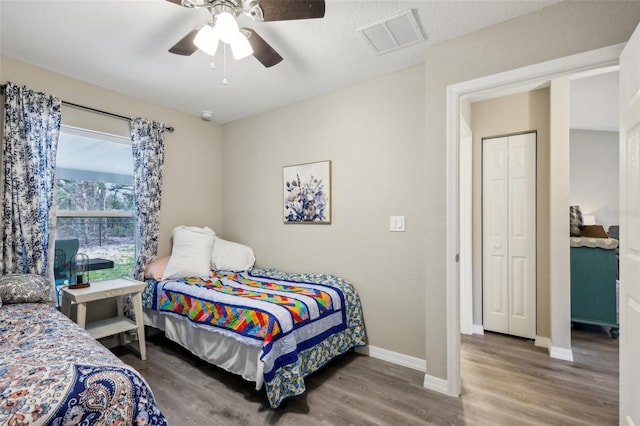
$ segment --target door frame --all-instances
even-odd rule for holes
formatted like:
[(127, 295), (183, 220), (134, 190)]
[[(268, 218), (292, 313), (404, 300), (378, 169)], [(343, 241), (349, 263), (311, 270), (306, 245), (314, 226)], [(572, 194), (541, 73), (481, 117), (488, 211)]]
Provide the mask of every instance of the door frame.
[[(474, 330), (473, 315), (473, 281), (472, 266), (471, 262), (464, 262), (460, 261), (460, 333), (470, 335), (478, 331)], [(460, 192), (459, 205), (460, 210), (459, 214), (460, 220), (461, 235), (471, 235), (473, 230), (472, 215), (472, 193), (471, 189), (473, 184), (472, 167), (464, 168), (463, 166), (460, 170), (460, 189), (468, 188), (467, 193)], [(470, 125), (465, 119), (461, 117), (460, 122), (460, 137), (461, 155), (468, 155), (469, 159), (461, 157), (460, 162), (465, 163), (472, 164), (472, 149), (473, 137)], [(471, 237), (466, 240), (461, 240), (460, 253), (460, 259), (471, 258), (473, 250)]]
[[(471, 164), (461, 164), (459, 159), (469, 157), (460, 154), (460, 128), (461, 100), (467, 96), (484, 93), (499, 92), (503, 95), (524, 91), (526, 87), (537, 87), (557, 77), (594, 69), (617, 65), (624, 43), (614, 45), (529, 66), (447, 86), (446, 151), (446, 328), (447, 378), (444, 384), (440, 379), (438, 387), (431, 385), (430, 377), (425, 376), (425, 386), (453, 396), (459, 396), (461, 391), (460, 358), (460, 270), (469, 267), (472, 260), (470, 256), (465, 259), (458, 259), (461, 242), (471, 238), (470, 234), (462, 234), (459, 217), (459, 194), (469, 193), (470, 189), (462, 186), (464, 182), (459, 179), (459, 170), (463, 167), (471, 167)], [(459, 265), (458, 260), (466, 264)]]

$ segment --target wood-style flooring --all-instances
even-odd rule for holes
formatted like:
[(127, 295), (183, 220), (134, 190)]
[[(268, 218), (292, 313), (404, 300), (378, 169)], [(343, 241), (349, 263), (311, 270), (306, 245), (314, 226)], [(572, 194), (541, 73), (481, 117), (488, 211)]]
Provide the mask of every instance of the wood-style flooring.
[(550, 358), (546, 349), (535, 347), (531, 341), (493, 333), (462, 337), (461, 369), (463, 395), (457, 399), (423, 388), (423, 373), (359, 354), (350, 353), (334, 361), (306, 380), (307, 392), (302, 396), (289, 400), (285, 408), (270, 409), (264, 391), (256, 391), (252, 383), (200, 361), (185, 350), (160, 336), (150, 338), (147, 344), (147, 361), (141, 361), (136, 352), (123, 348), (114, 349), (120, 358), (137, 369), (147, 380), (161, 409), (171, 425), (307, 425), (618, 425), (618, 341), (610, 338), (602, 328), (573, 329), (572, 335), (574, 363)]

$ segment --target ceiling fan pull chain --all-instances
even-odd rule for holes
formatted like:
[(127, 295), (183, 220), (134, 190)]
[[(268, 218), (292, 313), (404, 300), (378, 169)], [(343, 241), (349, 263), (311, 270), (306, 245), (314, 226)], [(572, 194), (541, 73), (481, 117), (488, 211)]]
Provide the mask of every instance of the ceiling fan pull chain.
[(226, 43), (222, 43), (223, 45), (223, 78), (222, 82), (224, 86), (225, 85), (227, 84), (226, 71)]

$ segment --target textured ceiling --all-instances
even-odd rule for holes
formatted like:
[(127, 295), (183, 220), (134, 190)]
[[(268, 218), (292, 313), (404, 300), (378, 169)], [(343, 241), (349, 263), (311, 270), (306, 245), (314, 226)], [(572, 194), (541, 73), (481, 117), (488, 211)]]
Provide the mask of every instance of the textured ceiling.
[[(235, 62), (227, 50), (226, 67), (227, 85), (222, 84), (225, 68), (222, 48), (216, 53), (216, 69), (210, 69), (210, 57), (198, 51), (190, 58), (171, 54), (166, 51), (194, 27), (209, 21), (208, 11), (184, 8), (165, 1), (99, 1), (16, 1), (0, 0), (0, 54), (139, 98), (197, 115), (204, 110), (212, 111), (214, 121), (223, 123), (286, 105), (422, 63), (425, 47), (558, 3), (553, 1), (463, 1), (453, 0), (423, 1), (327, 0), (325, 19), (258, 23), (241, 15), (239, 23), (255, 30), (284, 57), (284, 62), (266, 70), (253, 56)], [(424, 42), (380, 56), (374, 55), (356, 30), (412, 8), (426, 38)]]

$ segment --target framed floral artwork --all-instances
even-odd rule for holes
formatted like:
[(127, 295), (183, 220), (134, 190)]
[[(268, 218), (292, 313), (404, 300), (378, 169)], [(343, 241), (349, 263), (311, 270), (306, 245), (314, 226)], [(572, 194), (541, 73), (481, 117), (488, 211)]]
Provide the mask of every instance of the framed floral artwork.
[(283, 167), (283, 213), (284, 223), (303, 224), (331, 224), (331, 161), (323, 161)]

